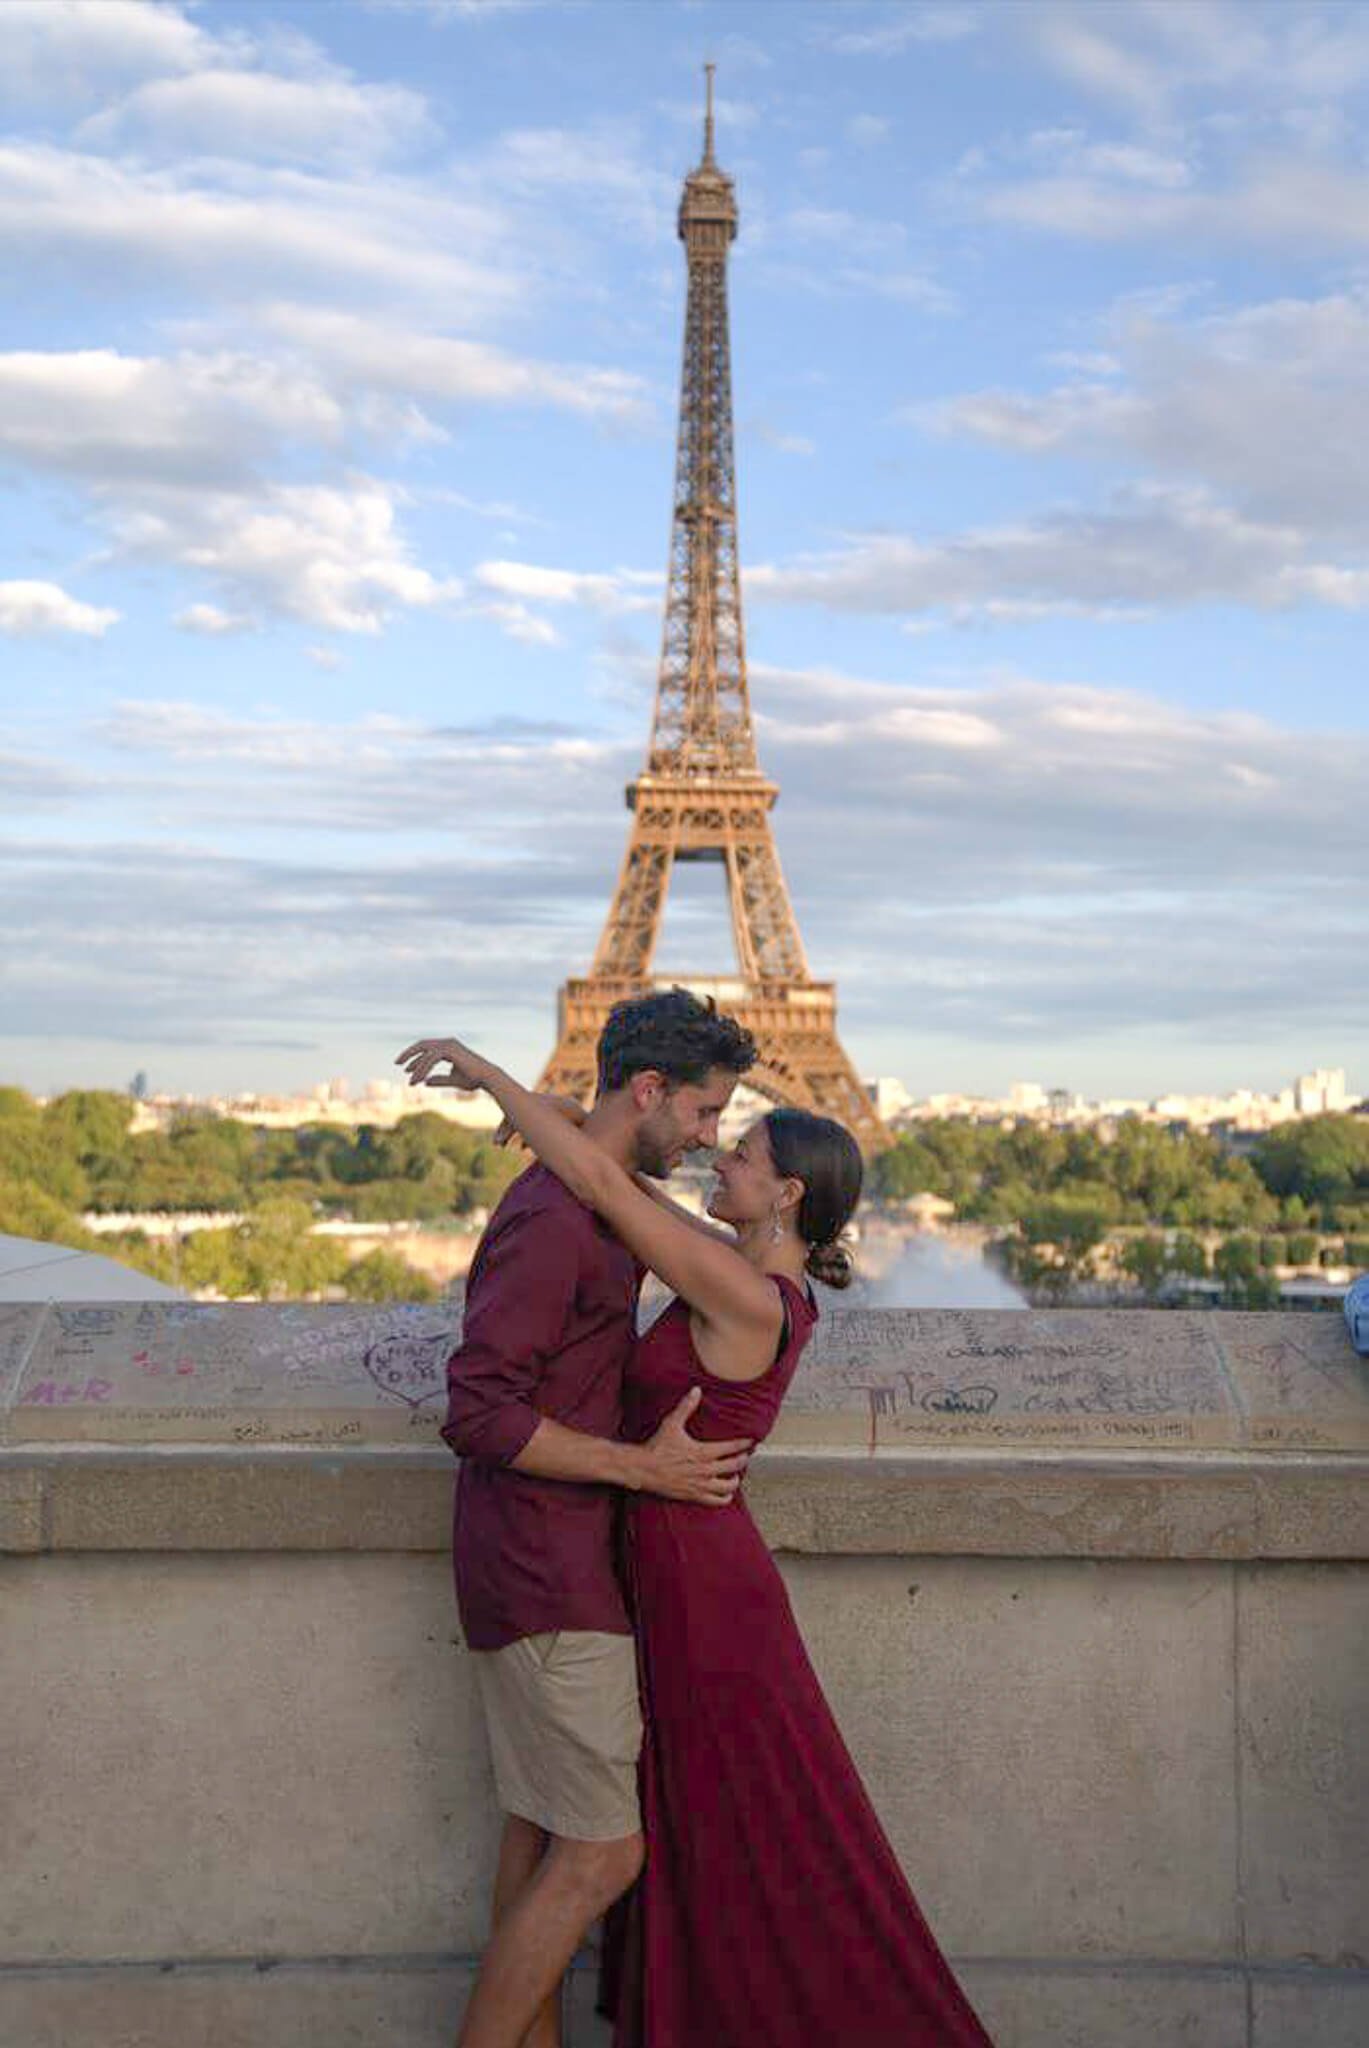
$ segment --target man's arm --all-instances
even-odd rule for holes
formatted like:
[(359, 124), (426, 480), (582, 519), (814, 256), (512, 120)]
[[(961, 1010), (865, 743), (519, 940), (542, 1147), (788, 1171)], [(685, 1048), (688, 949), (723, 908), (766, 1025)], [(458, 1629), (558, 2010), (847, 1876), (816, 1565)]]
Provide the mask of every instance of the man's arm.
[(523, 1450), (512, 1462), (515, 1469), (542, 1477), (608, 1483), (677, 1500), (722, 1506), (734, 1496), (746, 1467), (751, 1446), (748, 1439), (727, 1443), (704, 1443), (689, 1436), (686, 1426), (702, 1395), (696, 1387), (669, 1413), (650, 1440), (638, 1445), (597, 1438), (543, 1417)]
[(685, 1425), (701, 1397), (697, 1389), (686, 1396), (645, 1445), (630, 1445), (576, 1430), (540, 1414), (534, 1400), (547, 1360), (559, 1346), (574, 1302), (580, 1253), (574, 1235), (533, 1210), (498, 1220), (482, 1251), (480, 1282), (469, 1305), (462, 1342), (448, 1366), (448, 1413), (442, 1435), (456, 1454), (506, 1466), (541, 1477), (576, 1483), (607, 1483), (686, 1501), (723, 1505), (736, 1491), (751, 1447), (748, 1439), (706, 1444), (688, 1436)]
[(462, 1339), (448, 1366), (448, 1411), (442, 1434), (457, 1455), (507, 1465), (519, 1455), (539, 1424), (534, 1400), (547, 1360), (559, 1345), (573, 1304), (578, 1273), (578, 1247), (538, 1212), (517, 1209), (495, 1218), (480, 1251), (478, 1283), (467, 1299)]

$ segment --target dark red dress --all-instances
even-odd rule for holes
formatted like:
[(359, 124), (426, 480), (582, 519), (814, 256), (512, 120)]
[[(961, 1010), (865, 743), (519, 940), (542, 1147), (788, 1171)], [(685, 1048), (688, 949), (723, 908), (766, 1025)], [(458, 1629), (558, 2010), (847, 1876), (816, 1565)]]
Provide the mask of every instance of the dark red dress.
[[(646, 1730), (642, 1775), (647, 1860), (644, 1875), (609, 1925), (602, 1994), (620, 2048), (992, 2048), (923, 1919), (841, 1737), (804, 1648), (780, 1575), (741, 1495), (722, 1510), (639, 1496), (631, 1502), (626, 1537), (627, 1576), (636, 1625)], [(708, 1374), (694, 1350), (687, 1305), (676, 1299), (637, 1346), (625, 1386), (625, 1434), (643, 1441), (692, 1385), (705, 1389), (690, 1430), (711, 1440), (768, 1435), (817, 1317), (811, 1296), (782, 1279), (789, 1335), (777, 1362), (758, 1380), (735, 1384)]]

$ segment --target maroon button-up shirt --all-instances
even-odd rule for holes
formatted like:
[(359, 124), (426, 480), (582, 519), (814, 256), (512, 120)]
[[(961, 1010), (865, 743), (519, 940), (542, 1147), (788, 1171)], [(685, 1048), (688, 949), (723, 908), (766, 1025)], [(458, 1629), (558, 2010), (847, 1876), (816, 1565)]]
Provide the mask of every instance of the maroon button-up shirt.
[(448, 1411), (443, 1436), (462, 1461), (457, 1482), (453, 1548), (458, 1609), (471, 1649), (496, 1650), (525, 1635), (566, 1629), (631, 1633), (612, 1557), (616, 1488), (539, 1478), (511, 1466), (544, 1416), (590, 1434), (612, 1438), (620, 1431), (623, 1373), (633, 1344), (636, 1302), (642, 1270), (628, 1250), (546, 1168), (535, 1164), (507, 1191), (485, 1231), (468, 1275), (463, 1336), (448, 1365)]

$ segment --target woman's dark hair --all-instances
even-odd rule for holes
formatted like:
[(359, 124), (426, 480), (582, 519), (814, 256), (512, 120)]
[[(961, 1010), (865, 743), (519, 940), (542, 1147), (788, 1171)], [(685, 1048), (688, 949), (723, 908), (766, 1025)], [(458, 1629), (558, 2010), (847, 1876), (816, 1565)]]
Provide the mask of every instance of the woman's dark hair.
[(608, 1094), (625, 1086), (636, 1074), (646, 1071), (660, 1072), (672, 1086), (702, 1084), (712, 1069), (721, 1068), (739, 1076), (751, 1067), (757, 1056), (753, 1036), (734, 1019), (718, 1011), (712, 999), (702, 1000), (680, 986), (615, 1005), (597, 1043), (598, 1091)]
[(799, 1235), (809, 1248), (805, 1266), (811, 1277), (836, 1290), (849, 1286), (854, 1275), (851, 1255), (839, 1238), (857, 1207), (863, 1182), (863, 1159), (852, 1133), (835, 1120), (799, 1109), (775, 1108), (764, 1119), (773, 1165), (780, 1176), (798, 1178), (805, 1186), (796, 1218)]

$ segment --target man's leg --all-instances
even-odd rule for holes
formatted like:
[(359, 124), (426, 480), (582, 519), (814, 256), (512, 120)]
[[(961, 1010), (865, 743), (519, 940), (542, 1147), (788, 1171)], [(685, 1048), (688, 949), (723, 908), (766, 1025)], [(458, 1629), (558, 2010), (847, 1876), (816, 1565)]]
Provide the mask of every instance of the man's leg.
[[(550, 1841), (544, 1829), (518, 1815), (505, 1815), (494, 1884), (491, 1925), (496, 1929), (536, 1874)], [(559, 1983), (537, 2014), (519, 2048), (561, 2048), (562, 1990)]]
[(608, 1842), (574, 1841), (552, 1838), (535, 1874), (509, 1906), (497, 1926), (478, 1975), (457, 2040), (457, 2048), (519, 2048), (591, 1926), (634, 1881), (643, 1863), (643, 1838), (638, 1834)]

